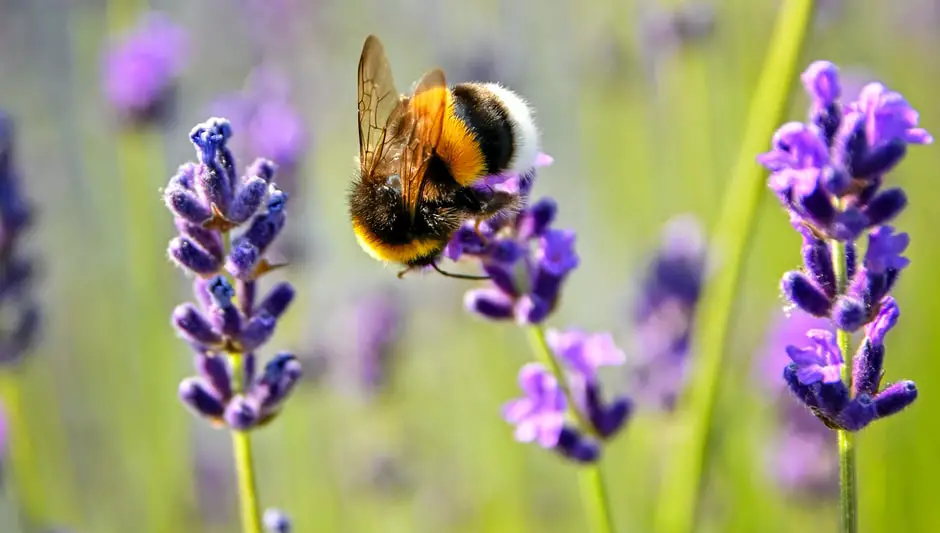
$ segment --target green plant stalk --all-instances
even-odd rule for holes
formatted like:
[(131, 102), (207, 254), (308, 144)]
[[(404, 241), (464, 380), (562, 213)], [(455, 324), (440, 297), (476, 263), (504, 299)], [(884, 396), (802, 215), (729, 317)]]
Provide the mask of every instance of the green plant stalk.
[[(855, 441), (853, 433), (845, 430), (838, 430), (838, 448), (840, 472), (840, 533), (854, 533), (858, 532), (857, 504), (858, 498), (856, 476)], [(847, 282), (847, 259), (845, 243), (832, 239), (831, 248), (838, 294), (845, 293)], [(837, 329), (836, 334), (837, 343), (842, 354), (846, 360), (841, 371), (841, 378), (850, 392), (853, 386), (852, 365), (850, 359), (850, 333), (841, 329)]]
[(24, 411), (22, 384), (23, 376), (15, 371), (0, 374), (0, 394), (7, 420), (9, 439), (9, 460), (11, 468), (11, 484), (13, 488), (20, 528), (25, 532), (33, 531), (50, 524), (50, 518), (44, 503), (42, 481), (33, 452), (34, 448), (30, 437), (31, 433)]
[[(613, 521), (605, 482), (599, 462), (579, 467), (579, 483), (583, 501), (591, 526), (591, 530), (597, 533), (615, 533), (616, 529)], [(597, 437), (593, 427), (577, 409), (564, 371), (547, 344), (544, 329), (538, 325), (533, 325), (528, 330), (532, 348), (538, 360), (549, 368), (556, 379), (565, 397), (569, 413), (575, 421), (582, 432)]]
[(684, 435), (677, 440), (662, 483), (655, 516), (655, 530), (661, 533), (689, 533), (694, 529), (709, 450), (710, 428), (719, 389), (718, 384), (723, 364), (731, 314), (756, 212), (764, 186), (762, 171), (755, 161), (756, 155), (764, 150), (785, 113), (801, 50), (813, 10), (813, 0), (786, 0), (783, 4), (772, 34), (768, 51), (749, 110), (749, 117), (741, 147), (727, 191), (722, 211), (713, 235), (713, 253), (718, 254), (720, 270), (706, 287), (698, 313), (693, 353), (699, 354), (686, 395), (681, 400), (677, 415), (686, 422)]
[[(257, 485), (255, 476), (250, 432), (233, 430), (232, 435), (233, 452), (237, 477), (242, 526), (244, 533), (262, 533), (260, 509), (257, 494)], [(234, 377), (234, 390), (236, 394), (243, 392), (244, 384), (241, 377), (244, 373), (244, 354), (234, 353), (229, 355), (231, 370)]]
[[(241, 520), (244, 533), (262, 533), (260, 508), (253, 459), (252, 445), (249, 431), (232, 430), (233, 455), (235, 464)], [(228, 353), (233, 383), (233, 393), (238, 394), (243, 393), (247, 384), (244, 381), (244, 361), (245, 355), (237, 352)], [(224, 254), (228, 254), (231, 248), (231, 233), (225, 230), (222, 234)], [(235, 281), (226, 273), (230, 282)]]

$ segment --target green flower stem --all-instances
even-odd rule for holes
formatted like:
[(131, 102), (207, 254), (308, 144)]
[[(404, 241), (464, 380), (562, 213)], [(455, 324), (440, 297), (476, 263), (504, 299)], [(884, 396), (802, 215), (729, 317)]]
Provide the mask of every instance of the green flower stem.
[(774, 131), (784, 116), (813, 7), (813, 0), (786, 0), (782, 5), (770, 42), (763, 68), (751, 102), (742, 144), (727, 191), (722, 211), (713, 235), (713, 249), (719, 256), (721, 269), (706, 287), (696, 321), (696, 337), (692, 353), (698, 354), (686, 397), (682, 398), (677, 413), (684, 421), (684, 433), (676, 440), (659, 494), (654, 527), (660, 533), (690, 533), (695, 527), (701, 490), (706, 473), (711, 427), (724, 359), (731, 315), (756, 212), (764, 188), (763, 171), (755, 162), (756, 155), (765, 150)]
[(44, 504), (43, 489), (33, 446), (30, 437), (30, 430), (24, 412), (22, 384), (22, 377), (13, 372), (7, 372), (0, 376), (0, 394), (7, 419), (10, 451), (11, 480), (21, 528), (25, 531), (33, 531), (49, 525), (49, 517)]
[[(244, 533), (262, 533), (260, 508), (253, 460), (252, 445), (249, 432), (232, 430), (232, 443), (236, 471), (241, 520)], [(244, 381), (244, 364), (245, 354), (237, 353), (228, 353), (233, 384), (233, 393), (238, 394), (243, 393), (247, 385)], [(224, 253), (227, 255), (231, 248), (231, 233), (225, 230), (222, 235)], [(231, 277), (225, 274), (232, 283)]]
[[(838, 430), (838, 443), (840, 474), (840, 501), (841, 533), (854, 533), (858, 532), (857, 505), (858, 501), (856, 475), (855, 444), (854, 436), (850, 431)], [(847, 282), (847, 264), (846, 245), (840, 241), (832, 240), (831, 247), (838, 294), (845, 292)], [(850, 361), (850, 333), (839, 328), (836, 332), (836, 340), (842, 354), (846, 361), (842, 368), (842, 379), (849, 391), (852, 391), (852, 365)]]
[[(262, 533), (260, 508), (258, 500), (251, 441), (249, 432), (232, 430), (232, 439), (242, 523), (244, 533)], [(235, 393), (243, 392), (244, 386), (242, 378), (244, 374), (244, 354), (234, 353), (229, 355)]]
[[(579, 478), (582, 497), (591, 526), (591, 530), (597, 533), (615, 533), (616, 529), (612, 517), (604, 477), (598, 462), (580, 467)], [(593, 427), (576, 407), (567, 379), (560, 364), (554, 356), (546, 341), (544, 328), (535, 324), (528, 329), (531, 345), (539, 362), (547, 366), (555, 377), (566, 399), (569, 414), (575, 420), (581, 432), (597, 437)]]

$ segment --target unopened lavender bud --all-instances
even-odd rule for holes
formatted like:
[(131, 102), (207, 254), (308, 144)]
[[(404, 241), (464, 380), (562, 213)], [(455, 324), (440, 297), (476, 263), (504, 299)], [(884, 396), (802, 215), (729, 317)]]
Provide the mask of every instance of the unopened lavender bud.
[(273, 334), (276, 328), (276, 318), (267, 312), (258, 312), (250, 318), (250, 319), (244, 327), (239, 338), (243, 351), (248, 352), (252, 351), (268, 341)]
[(785, 274), (781, 283), (781, 287), (787, 299), (811, 315), (819, 317), (828, 316), (832, 305), (830, 298), (806, 275), (798, 271), (792, 271)]
[(198, 378), (186, 378), (180, 383), (179, 390), (179, 397), (184, 404), (197, 415), (203, 416), (213, 420), (217, 420), (221, 418), (225, 411), (225, 407), (221, 400), (213, 394), (207, 384)]
[(606, 408), (600, 416), (592, 417), (592, 423), (598, 433), (602, 438), (607, 439), (618, 433), (634, 409), (631, 399), (622, 396)]
[(871, 423), (876, 417), (876, 410), (871, 398), (866, 394), (861, 394), (852, 400), (842, 411), (839, 415), (836, 421), (843, 429), (850, 431), (859, 431)]
[(284, 226), (286, 218), (285, 211), (272, 212), (259, 215), (254, 218), (245, 232), (239, 240), (249, 243), (257, 248), (262, 254), (266, 249), (272, 243)]
[(281, 282), (274, 286), (257, 306), (258, 310), (266, 312), (278, 319), (286, 310), (294, 299), (295, 291), (292, 285), (286, 282)]
[(864, 302), (851, 296), (841, 296), (837, 300), (832, 313), (833, 320), (839, 328), (851, 332), (856, 331), (864, 325), (868, 318), (868, 314)]
[(164, 195), (165, 202), (168, 208), (177, 216), (194, 224), (199, 225), (203, 224), (211, 218), (212, 214), (208, 206), (197, 196), (195, 192), (179, 187), (172, 187), (165, 190)]
[(514, 314), (514, 302), (513, 298), (497, 288), (493, 287), (469, 290), (465, 295), (464, 300), (465, 307), (471, 312), (481, 315), (485, 318), (496, 320), (505, 320), (513, 318)]
[(524, 294), (518, 301), (514, 310), (514, 315), (516, 323), (520, 325), (525, 325), (538, 324), (544, 321), (551, 313), (554, 308), (555, 301), (547, 301), (535, 294)]
[(212, 298), (215, 305), (222, 307), (231, 305), (232, 300), (235, 295), (235, 290), (225, 277), (221, 275), (217, 275), (210, 280), (207, 286), (207, 290)]
[(836, 291), (836, 282), (831, 253), (827, 244), (825, 241), (816, 239), (804, 243), (803, 248), (803, 257), (806, 268), (813, 277), (816, 283), (826, 294), (830, 298), (835, 297)]
[(255, 176), (247, 178), (237, 193), (228, 214), (229, 220), (236, 223), (242, 223), (248, 220), (259, 208), (264, 200), (268, 190), (268, 185), (267, 181), (260, 177)]
[(907, 146), (905, 142), (899, 139), (895, 139), (867, 153), (865, 157), (860, 161), (855, 161), (852, 168), (856, 178), (863, 178), (880, 175), (889, 172), (905, 157)]
[(885, 349), (884, 344), (875, 344), (869, 339), (865, 339), (853, 359), (853, 385), (855, 389), (856, 395), (863, 393), (873, 395), (877, 392), (882, 378)]
[(814, 387), (815, 401), (815, 405), (829, 418), (836, 418), (846, 407), (850, 401), (848, 390), (842, 381), (827, 383), (819, 383)]
[(255, 273), (255, 270), (261, 258), (261, 253), (258, 248), (246, 240), (240, 240), (232, 249), (226, 262), (225, 268), (235, 278), (243, 281), (252, 279)]
[(224, 411), (224, 418), (227, 425), (232, 429), (239, 431), (247, 431), (254, 427), (258, 420), (260, 415), (255, 407), (250, 404), (243, 396), (235, 396), (229, 403)]
[(186, 237), (176, 237), (170, 241), (168, 252), (171, 258), (180, 266), (196, 274), (205, 276), (217, 272), (220, 266), (220, 262), (211, 254), (200, 247), (190, 239)]
[(831, 229), (832, 236), (838, 240), (847, 242), (856, 240), (871, 224), (869, 218), (857, 207), (853, 206), (849, 206), (843, 212), (837, 213)]
[(262, 158), (258, 158), (248, 167), (247, 174), (250, 177), (259, 177), (267, 183), (270, 183), (274, 176), (276, 170), (276, 166), (272, 161)]
[(189, 303), (185, 303), (176, 307), (173, 313), (172, 318), (173, 324), (181, 335), (191, 342), (211, 347), (220, 345), (222, 342), (222, 337), (214, 330), (212, 325), (206, 317), (193, 305)]
[(576, 462), (585, 464), (594, 462), (598, 460), (600, 456), (600, 449), (597, 444), (583, 436), (575, 430), (568, 427), (564, 427), (559, 434), (558, 442), (554, 449), (563, 456)]
[(918, 393), (916, 386), (913, 381), (906, 380), (892, 384), (880, 392), (873, 398), (874, 408), (878, 418), (881, 418), (892, 415), (904, 409), (916, 400)]
[(851, 176), (844, 169), (836, 167), (828, 166), (823, 171), (821, 178), (822, 185), (829, 193), (837, 197), (842, 197), (848, 191), (851, 184)]
[(783, 377), (791, 393), (802, 403), (810, 407), (818, 407), (816, 396), (814, 389), (811, 385), (804, 384), (798, 377), (798, 367), (795, 363), (791, 363), (784, 368)]
[(176, 217), (174, 222), (178, 230), (181, 234), (190, 238), (198, 245), (212, 255), (216, 260), (221, 261), (224, 256), (223, 244), (219, 234), (216, 232), (195, 224), (183, 218)]
[(519, 224), (519, 238), (524, 240), (534, 237), (541, 236), (554, 220), (557, 212), (557, 204), (552, 198), (546, 197), (528, 207), (524, 214), (520, 219)]
[(215, 396), (225, 403), (231, 399), (233, 392), (231, 378), (228, 364), (224, 356), (208, 354), (198, 354), (196, 357), (196, 367), (200, 375), (211, 388)]
[(887, 223), (891, 221), (901, 213), (907, 204), (907, 197), (904, 191), (899, 188), (893, 188), (881, 192), (874, 196), (865, 209), (865, 213), (869, 220), (869, 224), (873, 226), (879, 226)]
[(264, 373), (252, 388), (251, 395), (261, 407), (262, 411), (276, 409), (288, 396), (300, 378), (302, 372), (300, 362), (292, 354), (282, 353), (274, 357), (265, 367)]
[(827, 227), (832, 224), (836, 217), (837, 213), (831, 197), (825, 189), (819, 183), (810, 193), (797, 199), (797, 202), (810, 219), (820, 227)]
[(289, 195), (285, 192), (271, 185), (270, 192), (267, 204), (267, 209), (269, 213), (281, 213), (286, 207)]

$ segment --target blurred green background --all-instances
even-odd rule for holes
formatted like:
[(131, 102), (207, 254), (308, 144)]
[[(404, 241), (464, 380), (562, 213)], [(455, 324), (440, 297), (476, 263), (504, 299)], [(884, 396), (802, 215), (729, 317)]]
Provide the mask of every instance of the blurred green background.
[[(229, 437), (187, 413), (175, 398), (179, 380), (192, 373), (190, 352), (170, 328), (169, 313), (189, 295), (189, 285), (164, 254), (174, 226), (158, 192), (178, 164), (195, 157), (186, 135), (220, 93), (238, 90), (260, 58), (286, 72), (311, 137), (288, 223), (306, 248), (302, 260), (275, 276), (295, 283), (300, 295), (264, 356), (283, 348), (310, 355), (320, 346), (341, 345), (352, 330), (342, 319), (360, 294), (390, 288), (409, 310), (388, 389), (376, 396), (361, 395), (333, 371), (324, 382), (308, 376), (277, 422), (255, 434), (262, 504), (287, 510), (298, 532), (584, 532), (574, 470), (552, 454), (514, 442), (498, 407), (516, 393), (516, 371), (530, 357), (522, 330), (473, 318), (462, 310), (464, 283), (432, 276), (398, 279), (360, 251), (349, 230), (344, 195), (357, 153), (354, 82), (359, 50), (368, 32), (382, 36), (401, 89), (433, 64), (466, 79), (480, 63), (533, 102), (554, 165), (542, 172), (535, 193), (559, 198), (561, 225), (576, 229), (582, 262), (551, 325), (611, 331), (627, 347), (632, 330), (624, 312), (667, 218), (689, 211), (709, 225), (716, 219), (779, 2), (768, 0), (726, 0), (695, 4), (714, 14), (714, 28), (690, 39), (674, 39), (651, 24), (678, 5), (647, 0), (548, 1), (522, 0), (273, 0), (265, 1), (0, 0), (0, 105), (18, 120), (17, 154), (27, 193), (39, 207), (41, 217), (28, 247), (42, 259), (41, 295), (46, 323), (44, 339), (23, 367), (5, 373), (8, 410), (16, 390), (26, 429), (33, 474), (25, 480), (27, 500), (42, 504), (34, 511), (75, 533), (229, 532), (238, 530)], [(799, 240), (769, 192), (763, 198), (737, 304), (716, 417), (699, 530), (710, 532), (835, 532), (835, 498), (798, 498), (783, 493), (766, 474), (764, 451), (773, 437), (774, 408), (753, 375), (753, 363), (781, 301), (777, 283), (782, 272), (799, 264)], [(937, 426), (940, 348), (928, 342), (940, 289), (931, 261), (940, 261), (933, 231), (940, 223), (934, 172), (940, 157), (934, 148), (914, 149), (892, 178), (908, 189), (912, 203), (896, 225), (914, 237), (908, 253), (913, 262), (896, 292), (904, 317), (889, 341), (887, 379), (914, 378), (922, 394), (912, 409), (866, 429), (859, 439), (862, 532), (940, 531), (940, 513), (930, 486), (940, 475), (940, 430)], [(940, 130), (940, 102), (931, 100), (940, 77), (940, 4), (932, 0), (820, 0), (799, 70), (814, 59), (828, 59), (866, 80), (876, 78), (909, 97), (927, 129)], [(110, 40), (152, 7), (168, 15), (190, 32), (190, 52), (171, 120), (158, 128), (137, 132), (123, 127), (101, 92), (101, 54)], [(650, 532), (658, 482), (675, 429), (669, 416), (645, 411), (613, 445), (604, 464), (620, 532)], [(0, 532), (15, 532), (11, 489), (0, 512)], [(791, 118), (802, 119), (807, 103), (795, 80)]]

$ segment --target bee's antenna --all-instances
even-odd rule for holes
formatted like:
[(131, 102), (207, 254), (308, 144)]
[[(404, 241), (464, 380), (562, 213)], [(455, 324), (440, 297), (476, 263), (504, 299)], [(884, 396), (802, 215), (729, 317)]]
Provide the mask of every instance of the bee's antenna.
[(431, 263), (431, 266), (439, 273), (444, 276), (457, 279), (472, 280), (487, 280), (491, 278), (489, 276), (485, 276), (457, 274), (451, 273), (443, 270), (435, 263)]

